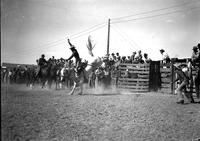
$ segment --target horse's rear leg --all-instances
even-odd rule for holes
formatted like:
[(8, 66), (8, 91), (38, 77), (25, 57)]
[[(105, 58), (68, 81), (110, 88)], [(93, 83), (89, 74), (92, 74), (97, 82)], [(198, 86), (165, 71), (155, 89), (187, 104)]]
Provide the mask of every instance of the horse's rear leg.
[(69, 95), (73, 95), (76, 88), (77, 87), (77, 83), (75, 82), (74, 81), (74, 85), (70, 93), (69, 94)]
[(42, 89), (45, 87), (46, 81), (44, 80), (41, 81), (42, 85)]
[(80, 88), (80, 93), (79, 91), (78, 95), (82, 95), (83, 93), (83, 81), (81, 80), (79, 84)]

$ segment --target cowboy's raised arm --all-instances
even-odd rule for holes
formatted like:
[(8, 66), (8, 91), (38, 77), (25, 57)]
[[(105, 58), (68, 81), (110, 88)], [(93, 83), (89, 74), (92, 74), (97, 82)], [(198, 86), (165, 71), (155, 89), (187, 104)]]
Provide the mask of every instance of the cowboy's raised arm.
[(67, 60), (67, 61), (72, 59), (74, 57), (74, 53), (72, 53), (72, 54)]
[(68, 42), (70, 46), (73, 46), (70, 41), (68, 38)]

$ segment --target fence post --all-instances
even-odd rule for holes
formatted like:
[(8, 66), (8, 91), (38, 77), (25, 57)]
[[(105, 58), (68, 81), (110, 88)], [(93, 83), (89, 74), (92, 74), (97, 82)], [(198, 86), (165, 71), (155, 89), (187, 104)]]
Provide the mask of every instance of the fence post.
[(160, 61), (151, 61), (150, 63), (150, 67), (149, 72), (150, 70), (149, 75), (149, 91), (158, 91), (161, 87), (161, 81), (160, 66)]
[[(171, 64), (171, 82), (175, 81), (174, 80), (174, 67), (172, 62)], [(173, 83), (172, 82), (171, 87), (172, 94), (176, 94), (174, 93), (175, 91), (174, 92), (175, 88), (175, 83)]]

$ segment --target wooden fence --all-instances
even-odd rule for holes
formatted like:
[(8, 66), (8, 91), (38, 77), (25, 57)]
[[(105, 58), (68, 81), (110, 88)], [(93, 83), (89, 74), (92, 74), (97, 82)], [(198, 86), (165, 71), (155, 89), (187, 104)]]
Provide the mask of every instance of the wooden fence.
[[(121, 72), (121, 77), (119, 78), (118, 87), (124, 89), (128, 89), (135, 92), (148, 92), (149, 90), (149, 64), (126, 64), (122, 63), (124, 64), (120, 64), (119, 68)], [(128, 68), (129, 76), (128, 78), (125, 74)]]
[[(172, 63), (164, 64), (163, 64), (158, 61), (156, 62), (158, 63), (144, 64), (132, 64), (122, 63), (119, 65), (119, 69), (121, 73), (121, 77), (119, 78), (118, 85), (119, 88), (131, 91), (132, 92), (143, 92), (156, 91), (165, 93), (169, 93), (174, 94), (175, 89), (177, 86), (177, 84), (171, 84), (171, 83), (175, 78), (176, 77), (175, 75), (174, 68)], [(127, 69), (129, 73), (129, 77), (127, 77), (126, 73)], [(192, 73), (193, 75), (195, 74), (195, 70), (194, 69)], [(192, 91), (195, 92), (194, 85)]]
[(168, 93), (173, 93), (174, 89), (174, 85), (170, 83), (174, 80), (175, 75), (174, 77), (174, 72), (173, 65), (170, 63), (167, 64), (160, 64), (160, 70), (161, 82), (161, 86), (159, 90), (159, 92)]

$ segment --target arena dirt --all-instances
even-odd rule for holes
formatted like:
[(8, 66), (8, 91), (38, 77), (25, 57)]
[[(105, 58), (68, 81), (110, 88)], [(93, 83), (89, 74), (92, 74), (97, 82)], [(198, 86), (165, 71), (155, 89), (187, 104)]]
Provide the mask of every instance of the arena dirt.
[(1, 85), (1, 137), (2, 141), (83, 141), (97, 141), (95, 140), (106, 141), (110, 140), (113, 141), (141, 141), (146, 140), (151, 141), (175, 141), (179, 140), (184, 141), (191, 141), (200, 138), (200, 104), (193, 104), (187, 103), (183, 105), (176, 104), (176, 96), (167, 94), (156, 93), (136, 94), (124, 94), (123, 92), (113, 89), (110, 91), (106, 91), (101, 89), (97, 91), (91, 90), (85, 91), (85, 95), (68, 95), (69, 90), (52, 90), (37, 88), (30, 89), (22, 85), (13, 85), (11, 86)]

